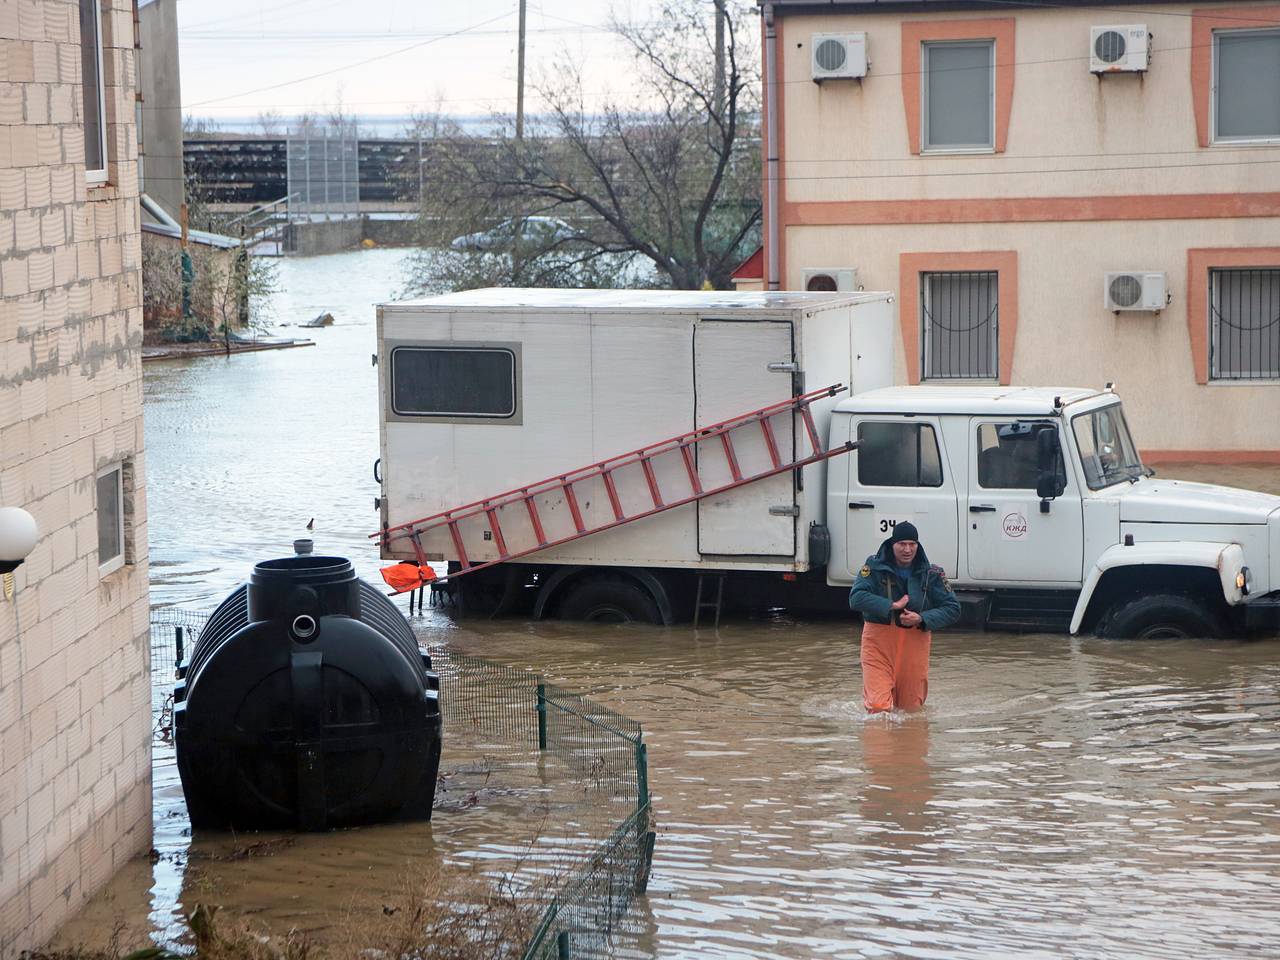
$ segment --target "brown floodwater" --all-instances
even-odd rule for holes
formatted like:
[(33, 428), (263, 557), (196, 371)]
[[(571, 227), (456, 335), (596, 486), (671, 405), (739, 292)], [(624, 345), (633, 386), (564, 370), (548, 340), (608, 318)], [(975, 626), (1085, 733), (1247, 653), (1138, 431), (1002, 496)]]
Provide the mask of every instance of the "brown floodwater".
[[(643, 723), (658, 832), (651, 882), (617, 948), (618, 955), (670, 958), (1280, 957), (1280, 642), (1112, 642), (1055, 635), (940, 633), (934, 638), (929, 703), (919, 716), (863, 715), (855, 627), (841, 620), (799, 622), (786, 618), (723, 624), (720, 630), (456, 620), (431, 609), (414, 622), (424, 642), (533, 669)], [(318, 548), (351, 556), (362, 576), (375, 577), (378, 559), (362, 536), (376, 526), (371, 468), (378, 447), (371, 305), (398, 286), (399, 251), (368, 252), (285, 262), (276, 318), (293, 324), (330, 309), (339, 323), (314, 333), (316, 348), (147, 366), (146, 403), (153, 601), (208, 610), (262, 558), (281, 554), (314, 516)], [(280, 935), (295, 927), (326, 943), (394, 897), (406, 876), (504, 871), (530, 861), (531, 823), (556, 808), (554, 772), (450, 743), (446, 730), (445, 783), (433, 821), (300, 836), (189, 836), (170, 750), (156, 750), (155, 862), (133, 861), (62, 935), (62, 943), (99, 941), (117, 919), (160, 943), (181, 943), (181, 916), (198, 902), (215, 903)], [(1280, 468), (1192, 465), (1160, 468), (1159, 473), (1280, 492)]]

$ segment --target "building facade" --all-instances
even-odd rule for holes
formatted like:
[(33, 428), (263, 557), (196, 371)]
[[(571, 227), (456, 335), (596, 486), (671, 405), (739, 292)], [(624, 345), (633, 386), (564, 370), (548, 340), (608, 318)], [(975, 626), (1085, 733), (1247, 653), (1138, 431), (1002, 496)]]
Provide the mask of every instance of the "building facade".
[(26, 508), (39, 522), (40, 542), (0, 593), (0, 957), (9, 958), (46, 940), (125, 860), (149, 849), (151, 833), (147, 554), (142, 417), (140, 255), (135, 114), (135, 11), (130, 0), (0, 1), (0, 464), (0, 505)]
[(1280, 461), (1280, 327), (1280, 4), (1128, 3), (1122, 11), (1093, 3), (873, 2), (761, 2), (765, 22), (766, 204), (763, 284), (781, 288), (859, 287), (897, 291), (901, 335), (896, 363), (899, 382), (1097, 385), (1113, 380), (1126, 402), (1136, 437), (1149, 459)]

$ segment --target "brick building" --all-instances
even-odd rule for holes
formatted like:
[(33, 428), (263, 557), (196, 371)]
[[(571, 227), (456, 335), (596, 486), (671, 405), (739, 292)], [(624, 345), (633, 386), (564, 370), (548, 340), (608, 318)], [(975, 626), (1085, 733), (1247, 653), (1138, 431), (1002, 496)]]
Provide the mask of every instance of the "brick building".
[(46, 940), (125, 860), (148, 849), (151, 831), (147, 568), (142, 416), (140, 255), (135, 114), (135, 13), (131, 0), (0, 0), (0, 505), (26, 508), (38, 520), (41, 540), (13, 577), (11, 598), (0, 590), (0, 958), (9, 958)]

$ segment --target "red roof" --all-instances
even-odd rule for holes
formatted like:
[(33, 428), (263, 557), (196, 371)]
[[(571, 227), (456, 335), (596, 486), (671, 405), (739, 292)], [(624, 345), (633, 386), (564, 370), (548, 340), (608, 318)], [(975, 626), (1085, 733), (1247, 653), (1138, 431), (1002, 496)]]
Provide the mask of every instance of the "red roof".
[(760, 246), (730, 274), (733, 280), (756, 279), (763, 279), (763, 247)]

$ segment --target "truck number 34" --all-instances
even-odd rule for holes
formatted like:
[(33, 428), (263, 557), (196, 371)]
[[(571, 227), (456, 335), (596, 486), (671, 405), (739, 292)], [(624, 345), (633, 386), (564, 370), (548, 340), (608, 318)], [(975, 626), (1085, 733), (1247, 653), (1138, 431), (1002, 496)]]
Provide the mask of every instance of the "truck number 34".
[(881, 533), (890, 533), (896, 525), (897, 521), (893, 519), (880, 519), (878, 522), (878, 528)]

